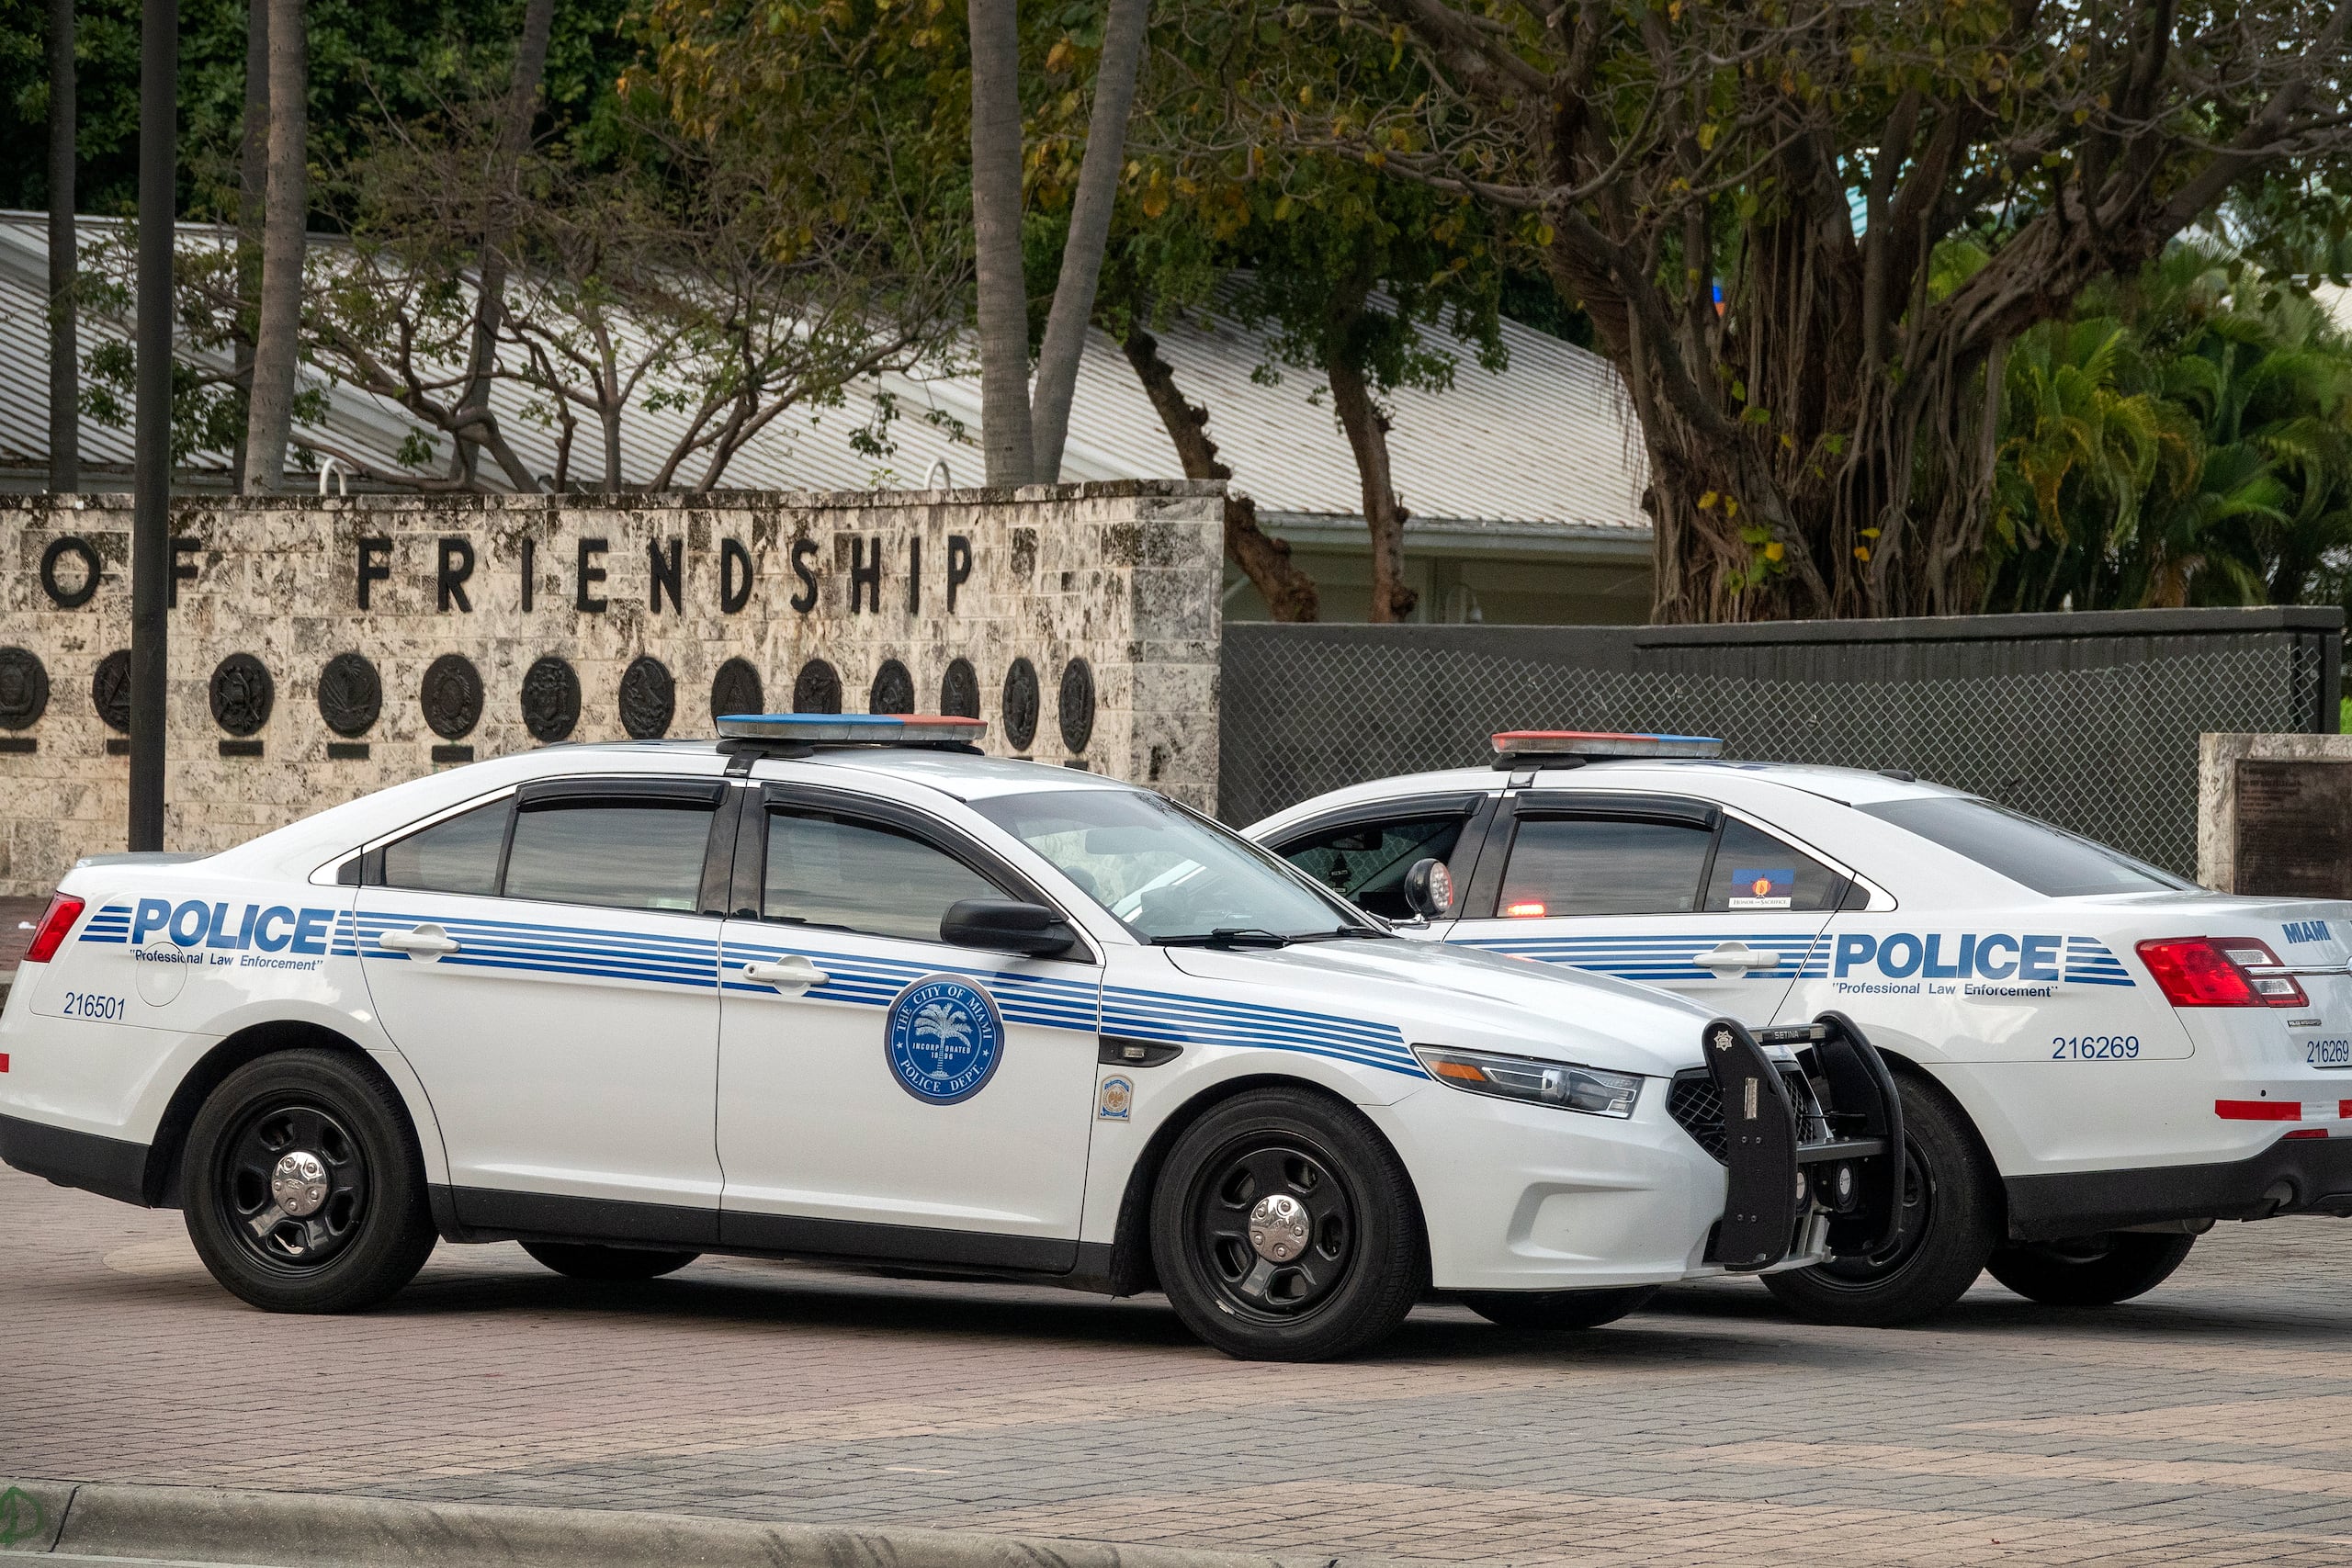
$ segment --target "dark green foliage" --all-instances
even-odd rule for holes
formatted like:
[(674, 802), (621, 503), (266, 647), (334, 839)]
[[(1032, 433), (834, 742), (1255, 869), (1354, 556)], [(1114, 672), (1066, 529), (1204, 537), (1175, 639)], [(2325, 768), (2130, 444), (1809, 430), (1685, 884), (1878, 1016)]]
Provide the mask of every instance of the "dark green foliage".
[[(2135, 278), (2090, 289), (2072, 319), (2042, 324), (2020, 338), (2008, 357), (1985, 607), (2001, 611), (2340, 601), (2352, 563), (2352, 339), (2314, 298), (2208, 247), (2182, 243)], [(2278, 249), (2271, 231), (2254, 245)]]
[[(309, 0), (311, 163), (333, 175), (383, 123), (426, 118), (449, 99), (505, 73), (520, 22), (521, 0)], [(243, 106), (246, 11), (232, 0), (182, 0), (180, 49), (181, 214), (199, 220), (232, 216)], [(80, 0), (77, 34), (81, 210), (127, 215), (135, 206), (140, 0)], [(39, 0), (11, 0), (0, 25), (0, 207), (45, 208), (46, 18)], [(548, 64), (545, 129), (594, 138), (615, 81), (636, 51), (617, 32), (624, 0), (569, 0), (558, 9)], [(343, 217), (332, 183), (319, 191), (313, 227)]]

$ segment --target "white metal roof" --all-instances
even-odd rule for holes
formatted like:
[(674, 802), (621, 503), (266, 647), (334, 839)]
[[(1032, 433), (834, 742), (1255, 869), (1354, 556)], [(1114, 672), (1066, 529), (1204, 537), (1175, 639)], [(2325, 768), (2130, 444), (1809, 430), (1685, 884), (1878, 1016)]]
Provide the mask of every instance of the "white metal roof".
[[(1428, 330), (1460, 362), (1451, 391), (1393, 393), (1392, 459), (1399, 495), (1418, 519), (1542, 537), (1646, 539), (1649, 527), (1636, 502), (1645, 470), (1619, 380), (1602, 358), (1507, 320), (1508, 370), (1482, 370), (1471, 347), (1441, 329)], [(1303, 520), (1360, 516), (1362, 493), (1351, 455), (1312, 372), (1287, 371), (1271, 387), (1251, 379), (1267, 356), (1267, 338), (1221, 316), (1171, 321), (1156, 333), (1184, 396), (1210, 410), (1209, 434), (1262, 513)], [(979, 481), (979, 389), (976, 371), (884, 376), (853, 389), (844, 407), (780, 417), (733, 461), (721, 480), (729, 489), (846, 490), (919, 488), (942, 458), (956, 483)], [(47, 461), (46, 216), (0, 212), (0, 468), (38, 471)], [(1179, 466), (1170, 440), (1116, 344), (1098, 330), (1086, 343), (1062, 476), (1072, 480), (1174, 477)], [(381, 469), (391, 469), (413, 421), (393, 403), (336, 386), (321, 436)], [(492, 398), (512, 445), (537, 473), (550, 474), (556, 463), (555, 430), (526, 412), (527, 394), (502, 381)], [(642, 483), (685, 416), (636, 408), (624, 427), (625, 472)], [(84, 417), (81, 449), (85, 468), (126, 470), (131, 455), (130, 434)], [(868, 424), (881, 393), (897, 399), (896, 453), (878, 460), (854, 451), (849, 436)], [(82, 344), (127, 335), (127, 322), (85, 313)], [(190, 468), (225, 476), (229, 455), (210, 450), (192, 455)], [(222, 243), (219, 229), (184, 226), (183, 247)], [(598, 477), (602, 460), (575, 447), (574, 477)], [(932, 409), (962, 426), (960, 433), (921, 417)], [(115, 220), (83, 218), (85, 235), (111, 227)]]

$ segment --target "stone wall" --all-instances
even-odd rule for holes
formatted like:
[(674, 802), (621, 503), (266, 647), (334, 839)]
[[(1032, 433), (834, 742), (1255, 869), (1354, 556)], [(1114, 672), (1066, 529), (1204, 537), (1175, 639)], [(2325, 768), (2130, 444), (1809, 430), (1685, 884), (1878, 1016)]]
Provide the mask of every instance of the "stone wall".
[[(711, 734), (715, 701), (726, 707), (962, 710), (988, 719), (990, 752), (1081, 766), (1148, 784), (1206, 809), (1216, 799), (1221, 488), (1158, 481), (981, 491), (613, 499), (348, 497), (175, 504), (175, 605), (171, 612), (166, 847), (211, 850), (423, 772), (548, 742)], [(121, 677), (129, 638), (129, 504), (111, 498), (0, 500), (0, 892), (44, 893), (76, 855), (123, 847), (129, 784)]]

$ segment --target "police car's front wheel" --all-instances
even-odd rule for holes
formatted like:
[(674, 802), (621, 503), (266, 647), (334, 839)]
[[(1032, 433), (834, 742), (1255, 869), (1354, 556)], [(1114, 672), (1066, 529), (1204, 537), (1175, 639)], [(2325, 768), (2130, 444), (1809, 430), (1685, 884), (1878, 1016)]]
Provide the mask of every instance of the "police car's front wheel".
[(1152, 1250), (1160, 1283), (1185, 1325), (1210, 1345), (1242, 1359), (1311, 1360), (1342, 1356), (1367, 1347), (1394, 1331), (1426, 1289), (1427, 1265), (1418, 1206), (1403, 1167), (1383, 1138), (1351, 1109), (1306, 1092), (1263, 1090), (1243, 1094), (1211, 1110), (1180, 1137), (1159, 1172), (1151, 1212)]
[(419, 1270), (436, 1240), (425, 1203), (424, 1171), (406, 1117), (392, 1089), (358, 1060), (334, 1051), (303, 1049), (266, 1055), (235, 1070), (210, 1094), (193, 1121), (183, 1155), (182, 1193), (189, 1235), (203, 1262), (221, 1285), (248, 1303), (273, 1311), (327, 1314), (368, 1307), (401, 1289)]
[(1894, 1326), (1927, 1317), (1955, 1303), (1977, 1280), (1999, 1238), (2000, 1194), (1997, 1179), (1964, 1114), (1940, 1089), (1905, 1075), (1897, 1078), (1906, 1145), (1900, 1218), (1894, 1240), (1877, 1254), (1833, 1259), (1817, 1267), (1765, 1275), (1764, 1284), (1796, 1316), (1807, 1322), (1858, 1326)]

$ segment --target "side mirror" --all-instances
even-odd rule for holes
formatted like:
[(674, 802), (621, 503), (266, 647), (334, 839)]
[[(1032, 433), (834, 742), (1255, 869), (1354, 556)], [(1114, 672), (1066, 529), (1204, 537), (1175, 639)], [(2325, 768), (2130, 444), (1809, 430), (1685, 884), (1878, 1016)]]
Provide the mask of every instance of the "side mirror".
[(1448, 913), (1453, 903), (1454, 890), (1450, 874), (1443, 863), (1434, 858), (1423, 858), (1409, 868), (1403, 881), (1403, 892), (1408, 907), (1419, 916), (1426, 919), (1442, 917)]
[(941, 920), (941, 941), (954, 945), (1039, 957), (1057, 956), (1077, 944), (1077, 934), (1050, 908), (1042, 905), (1003, 898), (977, 898), (958, 901), (948, 908)]

